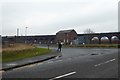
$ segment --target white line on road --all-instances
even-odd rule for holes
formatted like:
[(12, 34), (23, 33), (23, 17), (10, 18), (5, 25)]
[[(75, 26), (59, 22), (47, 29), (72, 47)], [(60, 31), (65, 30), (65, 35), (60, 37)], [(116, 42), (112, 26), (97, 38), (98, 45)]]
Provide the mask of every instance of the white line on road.
[(71, 75), (76, 73), (77, 72), (73, 72), (69, 73), (56, 77), (48, 80), (53, 80), (61, 78), (67, 76)]
[(95, 67), (108, 63), (113, 61), (117, 59), (111, 59), (111, 60), (98, 64), (94, 65)]

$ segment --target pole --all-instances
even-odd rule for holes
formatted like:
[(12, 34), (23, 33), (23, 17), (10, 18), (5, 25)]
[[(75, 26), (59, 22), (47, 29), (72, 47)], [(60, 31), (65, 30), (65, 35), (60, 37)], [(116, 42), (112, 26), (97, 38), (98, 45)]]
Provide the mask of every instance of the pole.
[(25, 27), (25, 43), (27, 43), (27, 28), (29, 27)]
[(19, 28), (17, 28), (17, 36), (19, 36)]
[(29, 27), (25, 27), (25, 36), (27, 36), (27, 28)]

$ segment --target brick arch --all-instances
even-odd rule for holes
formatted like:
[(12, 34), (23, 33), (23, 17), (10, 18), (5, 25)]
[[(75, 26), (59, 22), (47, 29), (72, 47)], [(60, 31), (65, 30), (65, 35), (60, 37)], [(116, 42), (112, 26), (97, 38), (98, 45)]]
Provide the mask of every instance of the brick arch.
[(111, 39), (111, 43), (114, 44), (118, 44), (120, 40), (118, 36), (112, 36)]
[(99, 44), (99, 38), (95, 36), (93, 38), (92, 36), (91, 43), (94, 44)]
[(119, 37), (118, 36), (114, 36), (114, 35), (110, 38), (112, 39), (117, 38), (119, 41)]
[(110, 39), (108, 36), (103, 36), (100, 38), (101, 44), (109, 44), (111, 40)]

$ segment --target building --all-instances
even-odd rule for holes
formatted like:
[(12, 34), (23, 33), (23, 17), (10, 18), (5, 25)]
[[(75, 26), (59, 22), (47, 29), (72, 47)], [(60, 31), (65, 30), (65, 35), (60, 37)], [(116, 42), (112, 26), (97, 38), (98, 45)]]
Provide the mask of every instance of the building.
[(60, 41), (64, 43), (65, 44), (71, 44), (73, 41), (74, 40), (77, 38), (77, 34), (75, 30), (73, 29), (69, 30), (62, 30), (56, 33), (56, 42)]

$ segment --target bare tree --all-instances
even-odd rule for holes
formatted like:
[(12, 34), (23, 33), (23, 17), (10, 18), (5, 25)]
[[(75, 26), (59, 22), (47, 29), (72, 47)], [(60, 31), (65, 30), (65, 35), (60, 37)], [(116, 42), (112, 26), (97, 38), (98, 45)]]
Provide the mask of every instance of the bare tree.
[(89, 28), (84, 31), (85, 34), (90, 34), (95, 32)]

